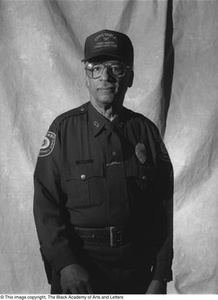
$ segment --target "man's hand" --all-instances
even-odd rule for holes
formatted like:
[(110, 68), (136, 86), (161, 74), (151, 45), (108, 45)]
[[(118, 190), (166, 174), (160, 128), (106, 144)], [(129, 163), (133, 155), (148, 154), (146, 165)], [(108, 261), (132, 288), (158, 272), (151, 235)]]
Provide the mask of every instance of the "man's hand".
[(147, 294), (166, 294), (167, 288), (166, 290), (167, 286), (167, 283), (163, 281), (156, 280), (152, 280), (150, 284), (146, 293)]
[(82, 266), (76, 263), (67, 266), (61, 270), (61, 284), (63, 292), (63, 293), (67, 294), (71, 293), (72, 294), (92, 294), (94, 290), (92, 290), (88, 273)]

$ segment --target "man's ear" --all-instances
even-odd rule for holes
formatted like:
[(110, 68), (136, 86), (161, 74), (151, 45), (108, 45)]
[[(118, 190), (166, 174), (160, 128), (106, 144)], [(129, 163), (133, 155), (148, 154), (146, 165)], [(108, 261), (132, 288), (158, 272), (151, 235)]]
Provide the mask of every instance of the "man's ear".
[(87, 75), (86, 78), (86, 87), (89, 88), (89, 80)]
[(134, 72), (132, 69), (131, 72), (129, 76), (128, 87), (131, 87), (133, 83), (134, 76)]

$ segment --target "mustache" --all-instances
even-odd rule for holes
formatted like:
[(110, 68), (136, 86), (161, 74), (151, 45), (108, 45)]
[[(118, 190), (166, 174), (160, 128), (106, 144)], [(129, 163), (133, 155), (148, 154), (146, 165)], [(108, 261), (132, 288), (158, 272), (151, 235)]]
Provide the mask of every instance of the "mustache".
[(105, 82), (101, 83), (98, 87), (98, 89), (105, 88), (115, 88), (115, 85), (107, 82)]

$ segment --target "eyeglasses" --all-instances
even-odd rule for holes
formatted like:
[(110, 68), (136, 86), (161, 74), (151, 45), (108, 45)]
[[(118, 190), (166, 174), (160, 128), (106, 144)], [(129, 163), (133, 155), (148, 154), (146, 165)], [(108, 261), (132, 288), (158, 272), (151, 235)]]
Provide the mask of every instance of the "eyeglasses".
[(126, 70), (132, 68), (129, 66), (127, 66), (120, 62), (115, 62), (117, 63), (111, 62), (105, 62), (103, 63), (88, 63), (88, 64), (85, 68), (87, 76), (93, 79), (95, 79), (99, 78), (102, 74), (106, 66), (111, 75), (120, 78), (126, 75)]

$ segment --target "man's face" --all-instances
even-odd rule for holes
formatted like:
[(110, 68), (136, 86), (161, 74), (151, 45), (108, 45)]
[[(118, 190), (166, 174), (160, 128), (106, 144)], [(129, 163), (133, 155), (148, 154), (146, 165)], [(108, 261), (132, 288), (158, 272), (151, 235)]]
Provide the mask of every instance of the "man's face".
[(133, 78), (133, 73), (132, 69), (124, 64), (120, 61), (116, 60), (106, 59), (105, 58), (100, 60), (86, 63), (86, 84), (90, 94), (90, 100), (95, 106), (100, 107), (107, 107), (111, 105), (122, 105), (127, 88), (131, 86)]

